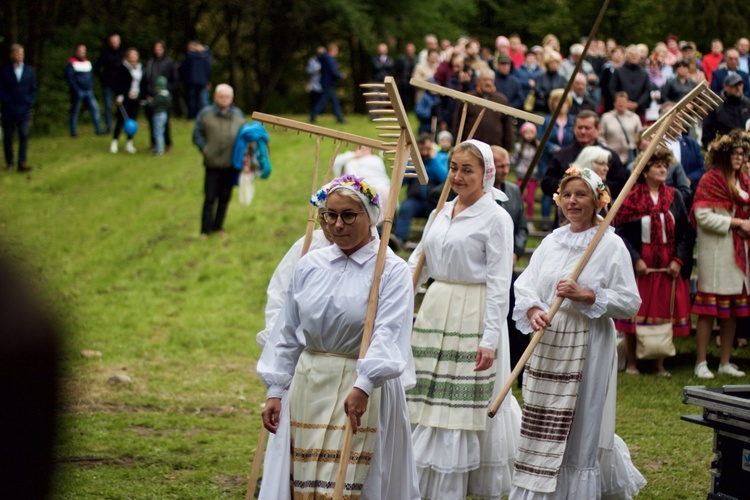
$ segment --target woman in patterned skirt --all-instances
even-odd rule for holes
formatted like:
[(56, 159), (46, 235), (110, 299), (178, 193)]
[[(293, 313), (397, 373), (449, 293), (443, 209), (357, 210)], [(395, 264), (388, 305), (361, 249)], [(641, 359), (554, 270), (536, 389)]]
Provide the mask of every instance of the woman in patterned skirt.
[(407, 395), (421, 496), (426, 499), (498, 498), (508, 493), (520, 421), (520, 407), (512, 396), (507, 398), (494, 420), (487, 417), (488, 403), (510, 374), (507, 319), (513, 255), (513, 224), (509, 214), (494, 201), (505, 197), (503, 193), (493, 190), (495, 169), (491, 148), (483, 142), (471, 140), (455, 146), (449, 159), (449, 180), (458, 196), (439, 211), (431, 214), (422, 240), (408, 261), (413, 270), (421, 253), (425, 253), (426, 263), (419, 281), (435, 280), (427, 291), (413, 329), (412, 344), (418, 384)]
[(698, 315), (696, 339), (696, 358), (695, 373), (699, 378), (711, 379), (715, 377), (707, 365), (706, 356), (707, 347), (715, 319), (719, 323), (721, 343), (719, 374), (741, 377), (746, 374), (730, 361), (737, 319), (750, 315), (748, 308), (748, 293), (750, 286), (747, 239), (750, 235), (750, 180), (741, 170), (748, 152), (748, 143), (743, 130), (734, 130), (712, 142), (708, 159), (709, 170), (702, 177), (697, 187), (690, 216), (691, 223), (697, 228), (698, 290), (692, 312)]
[[(328, 498), (333, 494), (347, 419), (355, 433), (345, 483), (347, 498), (416, 500), (419, 496), (404, 391), (400, 378), (408, 366), (410, 346), (409, 341), (413, 311), (413, 295), (409, 270), (405, 262), (388, 249), (380, 282), (376, 316), (369, 348), (363, 358), (358, 358), (380, 241), (373, 229), (380, 214), (379, 196), (363, 179), (348, 175), (336, 179), (317, 194), (313, 201), (325, 200), (324, 220), (329, 227), (334, 244), (308, 253), (295, 266), (284, 305), (258, 364), (258, 373), (268, 388), (267, 402), (263, 414), (264, 426), (272, 433), (282, 430), (289, 433), (292, 451), (283, 458), (290, 462), (291, 481), (276, 485), (276, 499), (290, 498), (290, 485), (295, 498)], [(288, 387), (289, 419), (282, 411), (281, 397)]]
[[(642, 303), (635, 319), (615, 320), (616, 328), (626, 334), (628, 373), (638, 375), (635, 332), (635, 323), (647, 325), (672, 323), (674, 336), (687, 336), (690, 332), (690, 294), (688, 282), (690, 275), (690, 266), (682, 267), (689, 261), (692, 247), (688, 240), (688, 225), (687, 212), (679, 191), (665, 184), (668, 168), (675, 161), (670, 150), (658, 147), (644, 167), (640, 176), (615, 217), (616, 230), (628, 248), (637, 278)], [(671, 375), (664, 369), (664, 358), (654, 360), (657, 375), (667, 377)], [(674, 306), (670, 306), (672, 294), (674, 297)]]

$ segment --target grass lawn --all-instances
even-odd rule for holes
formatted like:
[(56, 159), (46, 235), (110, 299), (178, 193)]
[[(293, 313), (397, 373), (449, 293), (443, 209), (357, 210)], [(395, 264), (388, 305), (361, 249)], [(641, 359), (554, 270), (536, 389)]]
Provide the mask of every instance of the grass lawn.
[[(315, 140), (301, 134), (271, 130), (272, 176), (266, 181), (257, 181), (255, 199), (248, 208), (232, 202), (225, 226), (229, 238), (198, 239), (203, 180), (202, 158), (190, 142), (192, 122), (173, 120), (174, 151), (160, 158), (147, 154), (147, 126), (143, 122), (136, 138), (137, 155), (108, 153), (109, 138), (96, 136), (84, 126), (78, 139), (61, 136), (31, 138), (29, 161), (35, 168), (30, 174), (0, 173), (0, 242), (39, 287), (64, 324), (64, 403), (61, 410), (54, 499), (104, 498), (243, 498), (260, 425), (260, 409), (266, 391), (253, 371), (259, 352), (254, 335), (263, 328), (265, 289), (277, 262), (305, 229), (314, 160)], [(617, 433), (628, 443), (636, 465), (649, 481), (640, 499), (705, 498), (710, 482), (712, 431), (680, 421), (680, 415), (701, 411), (681, 404), (682, 386), (704, 384), (692, 375), (694, 338), (678, 340), (678, 356), (666, 362), (673, 378), (619, 376)], [(344, 131), (375, 137), (375, 127), (365, 117), (350, 116)], [(327, 168), (335, 145), (324, 139), (321, 149), (321, 177)], [(750, 369), (748, 349), (734, 353), (740, 369)], [(131, 385), (109, 385), (108, 378), (115, 374), (128, 374)], [(103, 357), (83, 358), (80, 350), (99, 350)], [(718, 351), (712, 344), (710, 366), (716, 368)], [(711, 386), (738, 382), (718, 377)], [(335, 127), (332, 117), (322, 118), (320, 125)]]

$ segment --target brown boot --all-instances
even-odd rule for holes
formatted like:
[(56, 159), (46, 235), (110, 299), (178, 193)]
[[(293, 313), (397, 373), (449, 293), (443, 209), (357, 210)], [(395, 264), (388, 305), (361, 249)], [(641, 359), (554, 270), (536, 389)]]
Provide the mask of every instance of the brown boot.
[(8, 164), (5, 170), (9, 172), (14, 170), (14, 168), (13, 164)]
[(31, 171), (33, 167), (26, 165), (28, 164), (23, 163), (19, 163), (18, 168), (18, 172), (22, 173)]

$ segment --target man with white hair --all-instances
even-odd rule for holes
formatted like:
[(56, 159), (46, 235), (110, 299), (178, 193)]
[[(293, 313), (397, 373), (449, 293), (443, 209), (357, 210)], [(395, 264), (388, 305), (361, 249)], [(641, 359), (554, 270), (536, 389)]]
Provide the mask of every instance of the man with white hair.
[[(573, 74), (575, 66), (582, 55), (585, 47), (579, 43), (571, 45), (570, 50), (569, 57), (562, 62), (558, 72), (562, 76), (568, 81)], [(587, 84), (591, 86), (598, 86), (599, 80), (593, 67), (589, 61), (585, 60), (582, 63), (580, 70), (586, 77)]]
[(226, 237), (223, 224), (237, 174), (232, 161), (235, 139), (240, 129), (245, 123), (245, 117), (241, 110), (233, 105), (233, 88), (226, 84), (218, 84), (215, 89), (213, 105), (203, 108), (196, 118), (193, 135), (193, 142), (204, 156), (204, 165), (206, 172), (204, 184), (205, 195), (201, 223), (201, 238), (206, 239), (210, 233), (214, 232)]

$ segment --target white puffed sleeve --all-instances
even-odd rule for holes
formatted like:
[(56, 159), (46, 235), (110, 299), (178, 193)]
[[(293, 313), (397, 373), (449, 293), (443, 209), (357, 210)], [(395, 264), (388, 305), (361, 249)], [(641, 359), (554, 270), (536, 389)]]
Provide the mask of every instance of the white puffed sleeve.
[[(424, 250), (424, 246), (425, 238), (432, 226), (434, 219), (437, 213), (434, 209), (429, 216), (420, 240), (417, 246), (409, 257), (408, 262), (409, 269), (412, 274), (416, 271), (416, 267), (421, 255)], [(426, 258), (423, 267), (419, 277), (418, 285), (423, 285), (430, 277), (430, 264)]]
[(406, 367), (411, 350), (410, 339), (414, 306), (411, 274), (405, 262), (389, 251), (389, 261), (386, 265), (386, 271), (381, 278), (378, 306), (370, 345), (364, 358), (357, 361), (358, 376), (354, 386), (359, 388), (369, 395), (373, 389), (381, 386), (386, 381), (400, 376)]
[(280, 398), (291, 382), (298, 359), (305, 346), (298, 338), (297, 331), (300, 326), (300, 320), (298, 312), (298, 305), (295, 300), (295, 291), (300, 285), (301, 275), (300, 268), (296, 267), (294, 272), (281, 313), (272, 330), (269, 339), (264, 348), (257, 365), (258, 374), (268, 389), (267, 398)]
[(479, 345), (492, 350), (496, 349), (500, 333), (505, 325), (509, 307), (510, 289), (512, 279), (514, 238), (513, 233), (513, 222), (509, 214), (504, 210), (497, 210), (497, 217), (492, 219), (489, 236), (485, 249), (486, 253), (487, 273), (485, 304), (484, 331)]
[(304, 240), (304, 237), (295, 242), (282, 259), (272, 276), (267, 289), (267, 301), (265, 311), (265, 329), (257, 334), (256, 339), (260, 346), (264, 347), (269, 337), (284, 304), (286, 298), (286, 294), (291, 279), (295, 264), (299, 261)]
[(595, 274), (593, 282), (581, 283), (583, 287), (592, 290), (596, 297), (595, 302), (590, 305), (583, 302), (568, 301), (569, 307), (592, 319), (604, 316), (625, 319), (634, 316), (640, 308), (641, 300), (628, 250), (620, 238), (612, 233), (606, 233), (601, 241), (587, 268), (593, 270)]
[(515, 304), (512, 317), (516, 324), (516, 328), (524, 334), (528, 334), (534, 331), (527, 316), (528, 310), (536, 306), (546, 312), (549, 311), (550, 306), (543, 301), (541, 295), (538, 291), (539, 284), (536, 279), (540, 276), (545, 259), (545, 252), (549, 237), (544, 239), (533, 253), (528, 265), (516, 280), (514, 285), (515, 299)]

